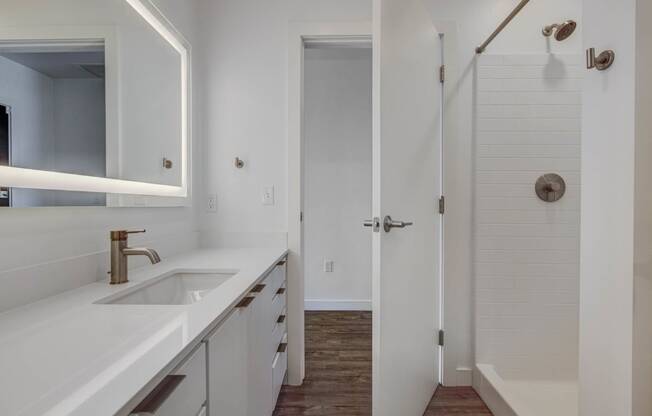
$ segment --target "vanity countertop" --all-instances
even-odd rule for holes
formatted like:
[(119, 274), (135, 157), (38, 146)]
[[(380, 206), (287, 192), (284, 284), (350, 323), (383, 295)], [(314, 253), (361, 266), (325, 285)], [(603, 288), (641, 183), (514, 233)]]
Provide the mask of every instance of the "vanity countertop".
[[(0, 314), (0, 416), (24, 415), (75, 415), (112, 416), (118, 411), (185, 349), (195, 342), (213, 324), (222, 319), (238, 300), (287, 254), (284, 249), (219, 249), (198, 251), (166, 259), (162, 263), (131, 271), (130, 283), (111, 287), (107, 281), (92, 284)], [(200, 302), (189, 305), (156, 306), (95, 304), (100, 300), (171, 271), (238, 270), (236, 275), (211, 292)]]

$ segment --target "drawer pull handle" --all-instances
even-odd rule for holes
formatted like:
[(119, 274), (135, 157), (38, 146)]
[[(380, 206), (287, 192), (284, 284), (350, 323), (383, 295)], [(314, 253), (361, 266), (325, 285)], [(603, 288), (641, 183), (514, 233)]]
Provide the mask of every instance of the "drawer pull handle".
[(185, 375), (169, 375), (164, 378), (162, 382), (158, 384), (132, 412), (136, 414), (140, 413), (149, 414), (155, 414), (186, 377)]
[(285, 353), (287, 349), (288, 344), (286, 343), (281, 343), (278, 348), (277, 351), (277, 352), (281, 353)]
[(283, 261), (279, 261), (277, 264), (277, 266), (282, 266), (286, 264), (286, 260), (281, 260)]
[(255, 297), (244, 297), (236, 306), (236, 308), (246, 308), (254, 301)]
[(279, 290), (278, 288), (277, 294), (280, 295), (284, 294), (286, 290), (285, 288), (280, 288)]
[(251, 293), (261, 293), (264, 289), (267, 286), (264, 284), (259, 284), (255, 286), (254, 287), (251, 291)]
[(280, 315), (278, 319), (277, 318), (277, 323), (283, 323), (285, 321), (286, 317), (286, 315)]

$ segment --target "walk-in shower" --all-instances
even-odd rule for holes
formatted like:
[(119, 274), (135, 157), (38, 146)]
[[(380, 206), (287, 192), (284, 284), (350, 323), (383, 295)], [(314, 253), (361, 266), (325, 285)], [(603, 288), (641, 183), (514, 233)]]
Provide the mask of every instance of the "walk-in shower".
[(581, 84), (583, 60), (581, 55), (549, 54), (496, 55), (488, 54), (477, 57), (476, 104), (474, 238), (474, 252), (476, 371), (473, 383), (497, 416), (577, 416), (577, 389), (579, 330), (579, 261), (581, 110)]
[[(563, 50), (576, 52), (570, 54), (550, 53), (486, 54), (476, 56), (474, 94), (474, 235), (473, 272), (475, 291), (475, 359), (474, 386), (496, 416), (578, 416), (579, 288), (581, 105), (581, 88), (584, 69), (582, 56), (566, 41)], [(545, 26), (543, 33), (559, 41), (568, 40), (578, 27), (575, 20), (567, 20), (560, 24)], [(529, 25), (532, 37), (539, 36), (537, 27)]]

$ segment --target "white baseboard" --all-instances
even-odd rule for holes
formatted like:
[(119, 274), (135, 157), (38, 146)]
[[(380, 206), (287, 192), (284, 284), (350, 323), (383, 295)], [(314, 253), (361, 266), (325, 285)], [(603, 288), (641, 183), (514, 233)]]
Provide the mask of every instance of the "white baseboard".
[(305, 310), (310, 311), (372, 311), (372, 305), (371, 300), (334, 300), (312, 299), (305, 299)]
[(457, 386), (473, 386), (473, 371), (471, 368), (463, 367), (458, 367), (456, 370), (456, 374)]

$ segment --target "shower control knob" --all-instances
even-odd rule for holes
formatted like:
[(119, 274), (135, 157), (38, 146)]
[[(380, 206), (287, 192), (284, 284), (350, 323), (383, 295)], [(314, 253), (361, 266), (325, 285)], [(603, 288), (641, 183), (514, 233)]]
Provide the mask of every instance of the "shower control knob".
[(535, 192), (540, 199), (545, 202), (555, 202), (561, 199), (564, 195), (566, 191), (566, 185), (564, 180), (560, 175), (553, 173), (548, 173), (539, 177), (535, 184)]

